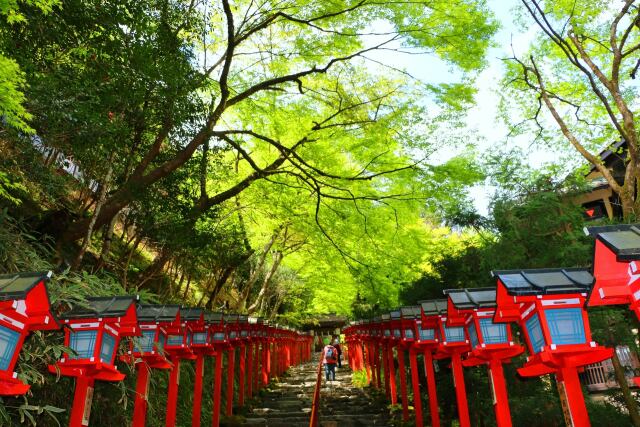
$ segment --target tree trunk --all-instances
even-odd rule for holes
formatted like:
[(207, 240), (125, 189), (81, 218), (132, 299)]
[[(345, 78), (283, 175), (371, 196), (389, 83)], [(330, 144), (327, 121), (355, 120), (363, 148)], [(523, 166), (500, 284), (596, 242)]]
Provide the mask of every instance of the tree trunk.
[(615, 348), (611, 359), (613, 364), (615, 377), (618, 384), (619, 385), (624, 399), (632, 422), (635, 427), (640, 427), (640, 414), (638, 411), (638, 405), (632, 394), (628, 385), (624, 369), (618, 357), (616, 349)]
[[(189, 275), (187, 281), (185, 289), (183, 295), (182, 299), (185, 300), (186, 300), (192, 279), (191, 275)], [(178, 290), (180, 289), (179, 287)]]
[(107, 258), (109, 254), (114, 234), (114, 229), (117, 222), (119, 216), (116, 214), (110, 222), (107, 227), (103, 238), (103, 242), (97, 265), (97, 269), (101, 269), (106, 263)]
[(80, 249), (71, 267), (73, 270), (77, 270), (81, 264), (84, 256), (90, 244), (92, 234), (102, 207), (105, 202), (107, 192), (113, 171), (113, 163), (114, 155), (112, 154), (109, 159), (109, 168), (101, 186), (94, 213), (90, 220)]
[(273, 233), (269, 241), (265, 245), (256, 266), (252, 271), (248, 280), (243, 286), (238, 304), (238, 309), (242, 310), (246, 307), (246, 302), (253, 286), (257, 280), (266, 260), (266, 257), (276, 241), (280, 233), (284, 226), (280, 225)]
[(209, 296), (209, 298), (205, 307), (208, 309), (212, 308), (216, 300), (219, 293), (226, 282), (231, 275), (233, 271), (238, 267), (235, 266), (227, 266), (217, 280), (214, 287)]
[(253, 314), (261, 305), (263, 300), (266, 296), (269, 286), (271, 280), (278, 268), (283, 258), (283, 254), (280, 252), (276, 252), (274, 255), (274, 259), (271, 268), (268, 273), (265, 277), (260, 291), (255, 301), (247, 310), (248, 314)]
[(169, 248), (163, 247), (158, 255), (154, 260), (139, 276), (140, 280), (138, 284), (138, 288), (142, 288), (144, 284), (156, 276), (164, 267), (170, 258), (170, 253)]

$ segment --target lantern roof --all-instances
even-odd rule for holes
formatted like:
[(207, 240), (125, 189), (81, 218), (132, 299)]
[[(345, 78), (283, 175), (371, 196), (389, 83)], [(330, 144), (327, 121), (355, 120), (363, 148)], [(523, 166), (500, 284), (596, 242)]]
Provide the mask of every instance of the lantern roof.
[[(224, 319), (226, 323), (236, 323), (238, 320), (238, 314), (224, 314)], [(277, 328), (277, 325), (276, 326)]]
[(415, 306), (404, 306), (400, 308), (400, 310), (402, 318), (408, 319), (412, 319), (419, 318), (421, 314), (421, 307), (417, 305)]
[(138, 301), (138, 295), (132, 296), (125, 296), (91, 297), (86, 299), (87, 306), (76, 305), (69, 311), (60, 316), (61, 319), (76, 319), (125, 316), (130, 307)]
[(204, 311), (202, 308), (194, 307), (188, 307), (180, 306), (180, 314), (181, 320), (186, 321), (196, 321), (200, 320), (204, 313)]
[(617, 225), (590, 227), (585, 227), (585, 234), (594, 236), (605, 244), (611, 251), (615, 253), (618, 260), (635, 260), (640, 259), (640, 224), (624, 224)]
[(248, 323), (248, 316), (246, 315), (239, 315), (238, 318), (238, 322), (241, 323)]
[(418, 301), (426, 316), (441, 315), (447, 315), (447, 299), (439, 299), (437, 300)]
[(505, 270), (491, 272), (492, 276), (498, 278), (504, 285), (509, 295), (523, 296), (524, 295), (542, 295), (589, 292), (593, 284), (594, 278), (587, 268), (558, 268), (556, 269)]
[(161, 305), (139, 304), (137, 308), (137, 317), (140, 322), (171, 322), (175, 321), (180, 312), (180, 305)]
[(208, 323), (214, 323), (216, 324), (220, 323), (223, 319), (223, 314), (219, 312), (205, 312), (205, 321)]
[(492, 308), (496, 307), (496, 287), (487, 287), (485, 288), (459, 289), (447, 289), (442, 292), (449, 297), (453, 304), (458, 309), (469, 309)]
[(0, 275), (0, 301), (19, 300), (25, 299), (30, 290), (43, 281), (49, 280), (53, 272), (49, 271), (47, 272), (27, 272), (21, 273)]
[(390, 317), (392, 320), (396, 320), (401, 318), (401, 312), (399, 308), (398, 310), (394, 310), (389, 313)]
[(387, 321), (391, 319), (391, 318), (390, 314), (385, 313), (381, 315), (381, 321)]

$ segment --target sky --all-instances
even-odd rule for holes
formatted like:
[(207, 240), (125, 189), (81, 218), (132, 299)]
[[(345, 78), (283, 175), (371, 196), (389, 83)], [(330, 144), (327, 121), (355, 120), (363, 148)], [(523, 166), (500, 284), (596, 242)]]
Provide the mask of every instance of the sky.
[[(504, 70), (504, 58), (513, 56), (512, 48), (517, 55), (524, 52), (536, 34), (536, 28), (522, 28), (514, 23), (515, 7), (520, 4), (520, 0), (488, 0), (487, 2), (500, 24), (500, 29), (493, 39), (496, 45), (487, 52), (487, 66), (479, 75), (476, 82), (477, 94), (475, 99), (477, 104), (467, 112), (466, 123), (470, 136), (475, 131), (480, 138), (477, 145), (480, 152), (507, 145), (511, 147), (521, 147), (528, 155), (528, 162), (535, 167), (539, 167), (555, 159), (556, 153), (532, 144), (533, 137), (526, 136), (515, 138), (508, 138), (509, 129), (498, 118), (500, 83)], [(429, 83), (450, 81), (457, 77), (446, 64), (430, 55), (404, 55), (400, 53), (389, 54), (380, 51), (374, 59), (394, 67), (403, 69), (418, 79)], [(489, 185), (479, 185), (471, 189), (470, 194), (479, 213), (484, 215), (488, 213), (489, 202), (495, 189)], [(446, 147), (429, 160), (435, 163), (442, 163), (457, 153)]]

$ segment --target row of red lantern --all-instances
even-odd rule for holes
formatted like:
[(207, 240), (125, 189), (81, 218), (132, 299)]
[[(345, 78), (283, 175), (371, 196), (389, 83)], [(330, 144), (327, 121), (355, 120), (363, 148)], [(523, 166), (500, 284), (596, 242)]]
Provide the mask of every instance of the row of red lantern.
[(227, 357), (227, 401), (226, 414), (231, 415), (234, 398), (235, 355), (239, 352), (238, 369), (239, 384), (238, 405), (244, 405), (245, 393), (249, 396), (268, 383), (272, 377), (281, 375), (288, 368), (311, 358), (311, 337), (288, 328), (269, 324), (261, 319), (234, 314), (213, 313), (197, 308), (170, 306), (140, 305), (134, 296), (90, 298), (85, 306), (77, 306), (55, 319), (51, 312), (46, 287), (50, 273), (27, 273), (0, 276), (0, 395), (17, 395), (25, 393), (30, 387), (18, 379), (14, 370), (24, 338), (33, 330), (58, 329), (61, 322), (65, 327), (65, 345), (72, 350), (49, 368), (50, 372), (77, 378), (69, 426), (88, 426), (95, 380), (120, 381), (125, 377), (116, 367), (117, 351), (122, 339), (129, 337), (129, 351), (120, 359), (136, 365), (137, 379), (133, 426), (145, 426), (149, 377), (152, 369), (170, 369), (170, 376), (165, 425), (175, 427), (180, 365), (183, 360), (194, 360), (196, 369), (194, 390), (192, 426), (200, 426), (204, 362), (206, 356), (215, 358), (213, 402), (213, 427), (219, 424), (220, 414), (223, 354)]
[[(394, 347), (397, 351), (404, 418), (409, 418), (404, 368), (405, 351), (409, 351), (414, 397), (420, 396), (416, 356), (421, 351), (424, 355), (433, 427), (439, 425), (437, 398), (432, 359), (451, 359), (461, 427), (470, 425), (462, 366), (487, 365), (498, 426), (511, 426), (511, 419), (502, 364), (524, 351), (524, 347), (514, 342), (509, 323), (517, 323), (522, 333), (528, 352), (527, 362), (517, 370), (521, 376), (528, 377), (555, 374), (567, 425), (580, 426), (590, 425), (577, 372), (584, 366), (610, 358), (614, 350), (601, 347), (592, 340), (586, 305), (626, 304), (640, 317), (640, 257), (640, 227), (629, 225), (590, 228), (589, 232), (596, 237), (593, 274), (587, 269), (550, 269), (493, 271), (498, 287), (444, 291), (448, 299), (421, 302), (420, 306), (405, 307), (374, 319), (356, 322), (344, 330), (350, 349), (350, 361), (355, 369), (366, 369), (369, 380), (377, 387), (381, 387), (380, 370), (382, 364), (385, 374), (385, 390), (392, 403), (396, 403)], [(421, 399), (414, 399), (417, 425), (422, 425)]]

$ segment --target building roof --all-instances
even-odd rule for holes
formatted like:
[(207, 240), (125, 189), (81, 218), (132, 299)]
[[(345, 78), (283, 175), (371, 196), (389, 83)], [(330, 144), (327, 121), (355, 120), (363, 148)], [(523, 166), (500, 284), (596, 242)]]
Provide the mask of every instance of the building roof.
[(137, 317), (140, 322), (171, 322), (175, 320), (180, 310), (180, 305), (158, 305), (140, 304), (137, 308)]
[(452, 289), (444, 290), (444, 294), (450, 298), (454, 306), (459, 309), (468, 309), (491, 308), (496, 307), (496, 287), (487, 287), (485, 288), (459, 289)]
[(640, 224), (622, 224), (620, 225), (599, 226), (591, 227), (585, 227), (585, 234), (593, 236), (601, 241), (613, 252), (614, 252), (619, 260), (636, 260), (640, 258)]
[(594, 282), (594, 279), (589, 270), (584, 268), (569, 268), (563, 269), (560, 268), (556, 269), (541, 269), (519, 270), (492, 271), (492, 276), (500, 280), (504, 285), (510, 295), (536, 295), (589, 292)]
[(426, 316), (439, 315), (447, 315), (447, 299), (439, 299), (437, 300), (418, 301)]
[(49, 270), (48, 272), (28, 272), (13, 274), (8, 274), (0, 275), (0, 301), (16, 300), (25, 299), (30, 290), (34, 288), (38, 284), (43, 281), (48, 281), (52, 274)]
[(125, 316), (130, 307), (137, 302), (139, 296), (120, 296), (98, 297), (86, 298), (87, 306), (76, 305), (69, 311), (60, 316), (61, 319), (75, 319)]

